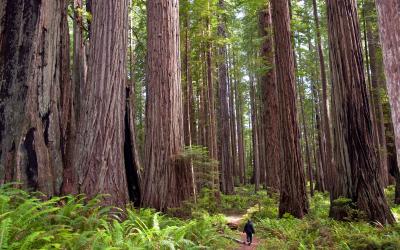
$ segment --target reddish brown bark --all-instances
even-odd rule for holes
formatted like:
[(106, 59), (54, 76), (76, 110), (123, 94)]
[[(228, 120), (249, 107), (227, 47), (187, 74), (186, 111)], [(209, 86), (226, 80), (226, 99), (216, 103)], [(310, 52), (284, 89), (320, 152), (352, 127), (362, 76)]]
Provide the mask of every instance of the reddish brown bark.
[(390, 101), (392, 113), (392, 119), (394, 128), (398, 162), (400, 162), (400, 98), (399, 100), (400, 92), (400, 74), (399, 70), (400, 66), (400, 61), (397, 59), (400, 58), (400, 6), (400, 2), (396, 0), (377, 0), (376, 2), (378, 10), (380, 34), (381, 43), (383, 48), (383, 52), (385, 69), (385, 73), (387, 80), (387, 85)]
[(274, 35), (277, 81), (279, 101), (281, 136), (281, 185), (280, 196), (279, 215), (282, 216), (286, 213), (289, 213), (296, 217), (301, 218), (308, 212), (308, 204), (306, 190), (304, 169), (302, 162), (299, 141), (299, 134), (297, 118), (296, 102), (295, 79), (294, 54), (291, 42), (290, 19), (288, 2), (279, 0), (271, 0)]
[[(227, 52), (226, 45), (220, 45), (218, 49), (218, 53), (220, 58), (220, 62), (218, 63), (219, 95), (220, 104), (219, 109), (219, 121), (219, 125), (221, 149), (220, 155), (221, 155), (220, 161), (221, 167), (221, 191), (225, 194), (232, 194), (234, 190), (233, 171), (231, 153), (231, 139), (230, 135), (229, 112), (229, 103), (228, 99), (229, 95), (228, 86), (228, 70), (227, 66), (226, 61)], [(218, 28), (218, 36), (221, 38), (226, 38), (225, 21), (223, 17), (220, 17)], [(224, 0), (219, 0), (218, 6), (222, 11), (225, 7), (225, 3)]]
[(179, 5), (177, 0), (147, 0), (148, 40), (147, 75), (146, 128), (144, 174), (143, 204), (157, 209), (164, 210), (168, 208), (180, 206), (184, 200), (188, 199), (192, 193), (192, 178), (190, 167), (177, 157), (183, 149), (184, 144), (183, 127), (183, 115), (180, 64), (179, 17)]
[(51, 195), (60, 193), (64, 163), (63, 157), (67, 156), (67, 151), (63, 151), (64, 143), (68, 138), (70, 107), (70, 85), (68, 72), (62, 72), (70, 65), (65, 51), (67, 38), (65, 37), (66, 33), (61, 30), (65, 28), (66, 1), (40, 1), (4, 0), (1, 5), (4, 9), (0, 10), (1, 18), (0, 70), (1, 74), (0, 88), (0, 182), (17, 181), (22, 182), (24, 187)]
[(76, 148), (76, 169), (80, 169), (80, 191), (91, 197), (101, 194), (112, 194), (105, 198), (105, 203), (123, 207), (129, 200), (124, 160), (124, 140), (126, 131), (124, 117), (126, 110), (125, 104), (126, 92), (126, 81), (127, 71), (126, 56), (128, 37), (128, 0), (116, 0), (108, 1), (102, 0), (92, 2), (92, 16), (88, 68), (88, 79), (82, 94), (87, 99), (82, 104), (82, 114), (79, 124), (79, 129)]
[(381, 183), (384, 187), (388, 186), (389, 182), (388, 177), (387, 153), (385, 131), (384, 119), (382, 103), (381, 99), (382, 87), (384, 84), (384, 80), (380, 76), (383, 72), (382, 61), (379, 62), (378, 53), (380, 49), (379, 39), (378, 35), (377, 30), (374, 30), (373, 26), (376, 21), (372, 17), (376, 12), (375, 6), (373, 1), (370, 0), (365, 2), (365, 8), (368, 15), (366, 18), (366, 35), (369, 54), (370, 69), (371, 75), (371, 88), (375, 117), (375, 125), (377, 133), (377, 137), (379, 145), (378, 152), (380, 163), (380, 170), (379, 174)]
[(265, 137), (266, 171), (266, 186), (279, 191), (280, 181), (279, 183), (280, 160), (280, 153), (279, 122), (278, 97), (276, 77), (274, 62), (273, 40), (271, 12), (269, 4), (260, 12), (259, 17), (260, 35), (263, 37), (264, 41), (261, 48), (261, 56), (263, 60), (263, 65), (265, 68), (265, 72), (261, 78), (261, 89), (262, 111), (263, 117), (262, 128), (265, 133)]
[(332, 89), (333, 101), (334, 140), (335, 142), (334, 153), (337, 176), (335, 188), (331, 194), (331, 206), (330, 215), (335, 218), (342, 219), (343, 214), (334, 202), (338, 197), (346, 197), (352, 200), (359, 210), (363, 211), (371, 221), (378, 221), (383, 224), (395, 222), (388, 206), (378, 177), (379, 167), (373, 137), (372, 123), (364, 70), (359, 24), (355, 2), (351, 0), (344, 0), (338, 1), (328, 0), (328, 19), (330, 54), (333, 85)]

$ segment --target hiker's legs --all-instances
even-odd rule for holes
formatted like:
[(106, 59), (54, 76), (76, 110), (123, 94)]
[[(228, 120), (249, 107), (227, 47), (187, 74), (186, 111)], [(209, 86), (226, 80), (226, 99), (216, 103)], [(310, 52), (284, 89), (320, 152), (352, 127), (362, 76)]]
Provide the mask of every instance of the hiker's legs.
[(252, 242), (252, 234), (247, 234), (247, 243), (249, 243), (249, 246)]

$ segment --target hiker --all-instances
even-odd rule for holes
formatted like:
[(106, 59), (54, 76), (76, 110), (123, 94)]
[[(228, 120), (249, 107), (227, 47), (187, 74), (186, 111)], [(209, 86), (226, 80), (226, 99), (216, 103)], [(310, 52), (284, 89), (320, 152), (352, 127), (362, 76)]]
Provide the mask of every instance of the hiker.
[(252, 237), (254, 233), (255, 235), (255, 232), (253, 224), (251, 221), (252, 220), (247, 220), (249, 221), (245, 224), (243, 232), (246, 233), (247, 239), (247, 244), (250, 246), (252, 242)]

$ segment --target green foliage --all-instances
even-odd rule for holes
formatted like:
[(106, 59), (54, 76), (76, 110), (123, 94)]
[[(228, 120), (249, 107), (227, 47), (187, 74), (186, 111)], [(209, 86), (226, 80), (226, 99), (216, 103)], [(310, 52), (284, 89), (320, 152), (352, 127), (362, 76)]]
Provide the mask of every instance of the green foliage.
[(198, 215), (194, 220), (186, 221), (169, 217), (148, 209), (136, 210), (128, 207), (125, 212), (114, 208), (101, 206), (99, 198), (88, 201), (82, 196), (53, 197), (49, 200), (42, 200), (40, 194), (31, 194), (4, 185), (0, 190), (0, 249), (209, 249), (219, 249), (228, 245), (228, 241), (224, 239), (218, 231), (223, 229), (223, 223), (221, 217), (211, 216), (207, 214)]
[[(259, 239), (263, 239), (261, 249), (400, 249), (400, 225), (396, 224), (392, 226), (383, 227), (376, 227), (366, 222), (361, 221), (355, 222), (341, 222), (328, 218), (330, 204), (329, 199), (329, 194), (317, 192), (311, 200), (310, 206), (311, 206), (310, 212), (304, 219), (300, 220), (290, 216), (285, 216), (281, 219), (278, 219), (278, 203), (277, 199), (264, 200), (260, 209), (256, 208), (249, 210), (248, 216), (252, 218), (255, 223), (256, 229), (256, 234)], [(335, 203), (349, 205), (349, 200), (341, 198), (335, 201)], [(393, 211), (397, 217), (398, 207), (393, 207)]]
[(196, 183), (198, 188), (201, 189), (205, 187), (210, 188), (215, 188), (213, 185), (218, 176), (218, 170), (217, 172), (219, 162), (216, 160), (210, 158), (208, 150), (206, 147), (195, 145), (187, 146), (183, 152), (178, 156), (189, 163), (193, 168), (195, 176)]

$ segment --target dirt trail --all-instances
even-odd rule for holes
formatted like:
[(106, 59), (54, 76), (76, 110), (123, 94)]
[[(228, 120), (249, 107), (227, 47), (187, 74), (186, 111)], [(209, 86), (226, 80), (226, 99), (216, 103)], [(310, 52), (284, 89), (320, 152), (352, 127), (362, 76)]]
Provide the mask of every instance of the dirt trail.
[[(240, 228), (239, 227), (239, 226), (243, 219), (244, 221), (244, 215), (229, 215), (231, 216), (226, 216), (226, 217), (228, 221), (228, 225), (232, 226), (236, 226), (239, 232), (241, 232), (240, 237), (242, 237), (239, 239), (243, 242), (246, 242), (246, 234), (241, 231), (244, 229)], [(237, 249), (238, 250), (248, 250), (257, 249), (257, 247), (259, 243), (258, 239), (253, 234), (253, 242), (249, 247), (247, 244), (239, 243), (237, 244), (239, 245)]]

